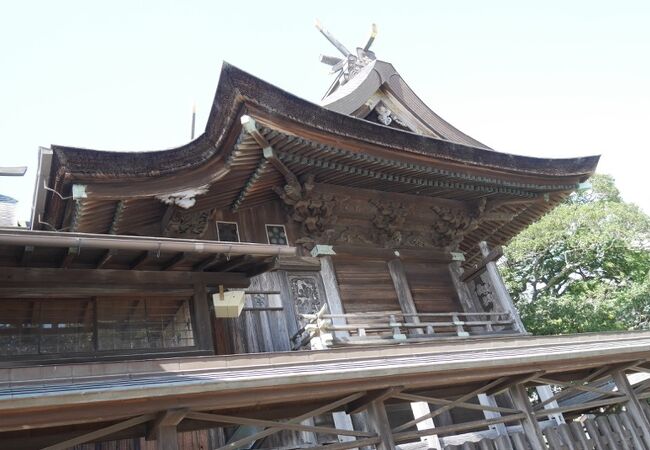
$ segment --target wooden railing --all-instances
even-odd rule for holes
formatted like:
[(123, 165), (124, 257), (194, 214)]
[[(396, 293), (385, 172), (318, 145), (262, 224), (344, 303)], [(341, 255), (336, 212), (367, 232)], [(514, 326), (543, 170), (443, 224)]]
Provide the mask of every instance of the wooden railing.
[(506, 334), (518, 334), (513, 318), (509, 312), (474, 313), (455, 312), (441, 313), (419, 313), (415, 314), (397, 313), (373, 313), (329, 314), (326, 305), (316, 314), (301, 314), (305, 326), (292, 337), (293, 349), (305, 348), (309, 343), (312, 348), (325, 348), (344, 345), (411, 342), (428, 341), (432, 339), (480, 336)]

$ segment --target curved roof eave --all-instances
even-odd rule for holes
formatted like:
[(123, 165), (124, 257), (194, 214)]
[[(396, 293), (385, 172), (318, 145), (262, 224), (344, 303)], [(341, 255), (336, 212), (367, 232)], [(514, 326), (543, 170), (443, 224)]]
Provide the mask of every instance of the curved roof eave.
[(460, 164), (467, 167), (482, 168), (518, 174), (550, 176), (575, 176), (587, 178), (594, 172), (600, 156), (554, 159), (514, 155), (429, 137), (392, 128), (332, 111), (298, 97), (224, 62), (214, 100), (204, 133), (189, 144), (167, 150), (135, 152), (100, 151), (53, 145), (52, 149), (58, 162), (57, 166), (66, 178), (109, 181), (114, 178), (144, 180), (193, 170), (220, 156), (225, 144), (240, 127), (238, 117), (250, 109), (262, 112), (265, 116), (281, 118), (300, 126), (339, 138), (355, 140), (393, 151), (403, 157), (414, 155)]

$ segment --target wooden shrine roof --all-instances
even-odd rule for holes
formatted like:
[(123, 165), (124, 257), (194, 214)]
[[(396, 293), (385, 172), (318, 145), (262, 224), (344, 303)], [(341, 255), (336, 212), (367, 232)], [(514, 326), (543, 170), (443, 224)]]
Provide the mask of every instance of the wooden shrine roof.
[[(471, 204), (486, 199), (492, 217), (502, 217), (497, 221), (486, 220), (461, 243), (461, 250), (474, 249), (478, 241), (487, 239), (492, 245), (503, 244), (558, 203), (594, 172), (599, 156), (553, 159), (513, 155), (494, 151), (477, 142), (465, 140), (448, 135), (444, 138), (417, 134), (337, 112), (301, 99), (232, 66), (224, 64), (205, 132), (192, 142), (170, 150), (146, 152), (99, 151), (53, 145), (50, 160), (46, 165), (41, 158), (41, 177), (38, 181), (33, 222), (36, 229), (56, 229), (95, 233), (132, 233), (136, 229), (161, 223), (168, 208), (160, 199), (181, 196), (192, 196), (193, 210), (250, 208), (276, 198), (273, 187), (284, 185), (285, 179), (264, 154), (264, 147), (271, 147), (273, 156), (298, 176), (313, 174), (317, 183), (447, 199)], [(72, 203), (72, 185), (82, 185), (83, 191)], [(244, 116), (255, 129), (254, 135), (242, 125)]]

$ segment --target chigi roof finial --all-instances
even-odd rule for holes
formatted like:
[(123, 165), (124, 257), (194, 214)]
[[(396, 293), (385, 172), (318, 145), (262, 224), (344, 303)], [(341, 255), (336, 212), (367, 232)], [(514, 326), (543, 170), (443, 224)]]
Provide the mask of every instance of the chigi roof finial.
[(327, 91), (324, 97), (326, 97), (334, 91), (339, 86), (344, 84), (356, 75), (365, 66), (376, 59), (375, 53), (369, 50), (374, 41), (377, 34), (377, 28), (376, 24), (372, 24), (371, 34), (364, 47), (356, 47), (356, 54), (352, 53), (342, 44), (327, 30), (322, 25), (317, 19), (315, 24), (317, 28), (328, 40), (344, 57), (342, 58), (333, 56), (321, 55), (319, 60), (323, 63), (331, 66), (331, 73), (337, 73), (335, 80)]

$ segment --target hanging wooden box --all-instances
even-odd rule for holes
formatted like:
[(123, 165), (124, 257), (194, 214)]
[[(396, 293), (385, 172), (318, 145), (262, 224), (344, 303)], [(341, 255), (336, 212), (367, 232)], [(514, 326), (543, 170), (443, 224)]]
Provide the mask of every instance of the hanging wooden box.
[(213, 302), (216, 317), (225, 318), (232, 318), (239, 317), (244, 306), (245, 300), (245, 291), (227, 291), (223, 293), (223, 299), (221, 299), (219, 293), (213, 294)]

